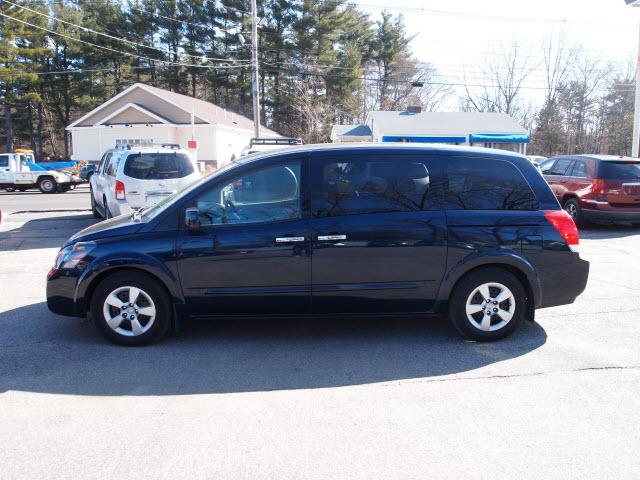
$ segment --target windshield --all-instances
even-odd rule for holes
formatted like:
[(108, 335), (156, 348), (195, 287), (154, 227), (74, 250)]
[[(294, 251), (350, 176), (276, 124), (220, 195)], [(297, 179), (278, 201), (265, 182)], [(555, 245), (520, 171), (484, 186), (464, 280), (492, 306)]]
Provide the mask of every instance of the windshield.
[(182, 153), (175, 152), (173, 153), (140, 153), (127, 156), (123, 174), (134, 179), (155, 180), (182, 178), (192, 174), (194, 170), (193, 165), (189, 157)]
[(627, 161), (614, 162), (604, 161), (600, 163), (599, 172), (599, 177), (605, 179), (621, 179), (625, 180), (629, 179), (636, 180), (640, 179), (640, 163)]

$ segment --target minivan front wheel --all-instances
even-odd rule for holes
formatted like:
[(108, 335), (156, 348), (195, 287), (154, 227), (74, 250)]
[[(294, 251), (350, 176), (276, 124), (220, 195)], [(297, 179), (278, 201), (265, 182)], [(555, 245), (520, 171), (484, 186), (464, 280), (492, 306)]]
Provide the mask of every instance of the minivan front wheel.
[(97, 286), (92, 297), (91, 306), (91, 315), (101, 333), (115, 343), (132, 346), (150, 343), (158, 340), (164, 336), (168, 330), (172, 317), (171, 305), (167, 294), (163, 287), (153, 278), (143, 273), (127, 271), (117, 273), (106, 278)]
[(490, 341), (503, 338), (513, 332), (521, 323), (526, 310), (526, 292), (520, 281), (511, 273), (503, 269), (493, 267), (474, 271), (464, 277), (456, 286), (450, 300), (449, 317), (455, 328), (464, 336), (471, 339), (481, 341)]

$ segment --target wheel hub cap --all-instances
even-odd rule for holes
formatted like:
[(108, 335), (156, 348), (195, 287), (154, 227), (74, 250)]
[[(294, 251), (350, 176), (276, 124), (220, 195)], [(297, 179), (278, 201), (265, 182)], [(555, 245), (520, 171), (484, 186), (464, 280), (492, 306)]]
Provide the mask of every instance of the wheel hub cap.
[(505, 327), (512, 320), (516, 306), (514, 295), (505, 285), (493, 282), (489, 282), (481, 285), (472, 291), (467, 300), (466, 305), (466, 312), (467, 318), (473, 327), (479, 330), (488, 332), (498, 330)]
[(136, 336), (141, 335), (148, 331), (155, 322), (156, 314), (156, 310), (155, 305), (150, 295), (138, 287), (128, 286), (123, 286), (114, 290), (106, 297), (103, 307), (103, 312), (104, 320), (111, 329), (117, 333), (124, 336)]

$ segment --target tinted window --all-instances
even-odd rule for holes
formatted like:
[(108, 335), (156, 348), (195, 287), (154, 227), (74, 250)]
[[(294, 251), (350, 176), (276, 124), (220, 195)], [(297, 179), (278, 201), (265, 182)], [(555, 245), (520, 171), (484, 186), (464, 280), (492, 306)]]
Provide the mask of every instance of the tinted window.
[(124, 174), (132, 178), (150, 180), (181, 178), (185, 177), (193, 173), (193, 166), (189, 157), (183, 153), (176, 152), (172, 153), (144, 153), (132, 154), (127, 157), (124, 169)]
[(436, 194), (431, 185), (429, 169), (433, 169), (429, 159), (424, 160), (417, 157), (399, 157), (385, 156), (351, 157), (312, 161), (312, 178), (314, 182), (312, 189), (312, 208), (314, 216), (321, 217), (360, 214), (427, 210), (437, 208)]
[(581, 177), (586, 178), (587, 176), (587, 168), (585, 162), (581, 160), (576, 160), (572, 168), (571, 176), (577, 177)]
[(218, 185), (198, 197), (196, 205), (199, 210), (201, 223), (205, 225), (234, 224), (242, 224), (296, 219), (301, 217), (300, 200), (300, 161), (295, 161), (259, 169), (249, 172)]
[(465, 210), (538, 210), (538, 203), (533, 192), (519, 170), (513, 165), (507, 161), (477, 157), (452, 157), (445, 160), (445, 192), (448, 209)]
[(627, 161), (617, 162), (601, 161), (600, 164), (598, 177), (605, 179), (631, 179), (636, 180), (640, 179), (640, 163), (636, 163)]
[(546, 173), (550, 175), (565, 175), (569, 166), (573, 160), (571, 158), (565, 159), (562, 158), (557, 160), (551, 169)]
[(8, 167), (9, 165), (9, 159), (8, 155), (0, 155), (0, 167)]

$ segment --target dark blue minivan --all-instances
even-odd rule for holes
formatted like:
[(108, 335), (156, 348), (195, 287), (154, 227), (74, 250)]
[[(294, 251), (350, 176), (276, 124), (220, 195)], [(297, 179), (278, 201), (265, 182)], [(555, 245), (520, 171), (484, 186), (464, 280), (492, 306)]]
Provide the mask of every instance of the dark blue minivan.
[(523, 156), (501, 151), (460, 147), (377, 144), (352, 146), (332, 145), (304, 146), (250, 156), (229, 165), (154, 206), (96, 224), (72, 236), (61, 249), (48, 276), (47, 303), (53, 313), (91, 317), (106, 338), (121, 344), (140, 345), (161, 339), (181, 318), (317, 316), (448, 314), (454, 326), (463, 336), (477, 340), (496, 340), (509, 334), (526, 319), (533, 320), (535, 309), (570, 303), (586, 288), (589, 266), (578, 254), (578, 231), (537, 169)]

